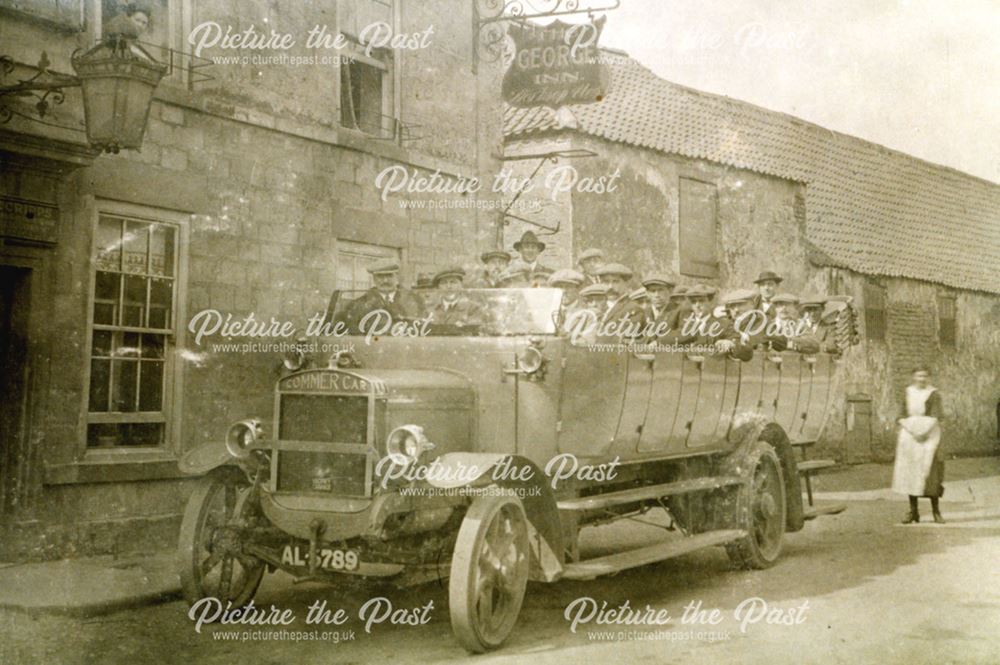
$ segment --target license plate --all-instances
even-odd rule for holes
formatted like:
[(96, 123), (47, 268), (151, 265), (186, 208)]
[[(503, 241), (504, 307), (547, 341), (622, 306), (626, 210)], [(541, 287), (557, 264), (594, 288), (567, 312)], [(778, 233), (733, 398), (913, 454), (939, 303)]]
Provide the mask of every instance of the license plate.
[[(358, 552), (354, 550), (334, 548), (317, 548), (316, 553), (318, 560), (318, 567), (326, 570), (343, 571), (354, 571), (359, 567), (360, 559)], [(297, 545), (285, 545), (281, 558), (282, 564), (296, 566), (309, 566), (309, 553), (308, 548), (301, 548)]]

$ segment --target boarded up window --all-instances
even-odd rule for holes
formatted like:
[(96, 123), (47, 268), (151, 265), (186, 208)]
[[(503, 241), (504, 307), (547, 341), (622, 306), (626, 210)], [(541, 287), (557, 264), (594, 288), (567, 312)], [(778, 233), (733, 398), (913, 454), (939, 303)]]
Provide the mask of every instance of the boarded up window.
[(945, 348), (955, 348), (957, 335), (956, 324), (956, 300), (953, 296), (943, 295), (938, 297), (939, 339), (940, 345)]
[(680, 272), (685, 275), (710, 278), (717, 278), (719, 267), (717, 257), (717, 190), (715, 185), (681, 177), (680, 181), (679, 230), (679, 244)]
[(876, 284), (868, 283), (864, 287), (865, 326), (866, 338), (870, 341), (885, 342), (886, 328), (886, 297), (884, 288)]

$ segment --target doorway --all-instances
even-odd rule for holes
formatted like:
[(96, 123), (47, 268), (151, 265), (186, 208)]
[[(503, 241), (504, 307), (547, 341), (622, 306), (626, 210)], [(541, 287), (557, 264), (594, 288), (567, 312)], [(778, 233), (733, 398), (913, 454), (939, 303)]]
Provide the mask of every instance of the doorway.
[(23, 490), (22, 465), (26, 455), (28, 402), (30, 367), (28, 348), (28, 330), (30, 307), (30, 283), (32, 271), (28, 268), (0, 265), (0, 515), (10, 515), (16, 508)]

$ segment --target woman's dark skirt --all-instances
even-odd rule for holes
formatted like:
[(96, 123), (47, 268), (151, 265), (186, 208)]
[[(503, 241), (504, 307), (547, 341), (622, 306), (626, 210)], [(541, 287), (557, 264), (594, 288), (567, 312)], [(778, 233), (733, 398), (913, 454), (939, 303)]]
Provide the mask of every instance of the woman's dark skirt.
[(931, 498), (938, 498), (942, 496), (944, 492), (943, 482), (944, 478), (944, 462), (936, 455), (925, 481), (924, 493), (920, 496)]

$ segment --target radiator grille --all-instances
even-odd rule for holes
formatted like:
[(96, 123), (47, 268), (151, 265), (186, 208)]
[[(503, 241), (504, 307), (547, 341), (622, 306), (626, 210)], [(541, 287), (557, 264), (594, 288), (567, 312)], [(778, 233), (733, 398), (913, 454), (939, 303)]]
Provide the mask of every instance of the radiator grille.
[[(368, 411), (368, 398), (362, 396), (315, 395), (286, 394), (281, 396), (279, 434), (280, 440), (356, 444), (367, 443)], [(367, 457), (364, 453), (283, 450), (278, 453), (277, 491), (313, 492), (350, 496), (365, 496), (367, 488), (365, 484)]]

